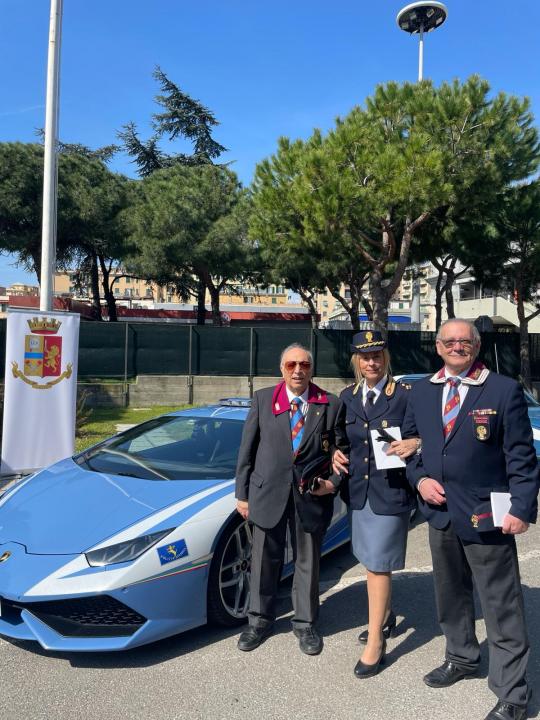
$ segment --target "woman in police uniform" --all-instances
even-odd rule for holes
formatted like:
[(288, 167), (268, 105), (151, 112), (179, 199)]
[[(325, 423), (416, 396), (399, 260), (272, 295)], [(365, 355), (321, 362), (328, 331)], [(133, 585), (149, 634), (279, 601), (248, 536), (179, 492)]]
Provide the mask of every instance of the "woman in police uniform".
[[(353, 338), (351, 362), (355, 373), (356, 384), (345, 389), (340, 396), (346, 410), (345, 437), (337, 442), (338, 447), (350, 450), (349, 458), (339, 449), (334, 455), (334, 470), (349, 473), (348, 491), (351, 514), (353, 554), (366, 567), (369, 614), (368, 631), (361, 634), (359, 640), (366, 643), (364, 651), (354, 670), (357, 678), (367, 678), (376, 675), (384, 659), (386, 648), (386, 638), (393, 635), (396, 620), (391, 608), (391, 573), (404, 567), (409, 517), (415, 501), (406, 479), (405, 468), (378, 470), (375, 464), (370, 429), (401, 427), (405, 413), (410, 386), (398, 383), (389, 375), (390, 358), (381, 332), (367, 331), (355, 334)], [(419, 450), (419, 442), (415, 439), (392, 442), (388, 453), (404, 458)]]

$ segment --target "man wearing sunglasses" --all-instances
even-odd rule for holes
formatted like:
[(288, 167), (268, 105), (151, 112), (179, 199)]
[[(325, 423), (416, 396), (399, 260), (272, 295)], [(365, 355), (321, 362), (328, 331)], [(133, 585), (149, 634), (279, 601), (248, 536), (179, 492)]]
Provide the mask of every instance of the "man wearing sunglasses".
[(255, 392), (244, 428), (238, 459), (236, 482), (237, 511), (253, 523), (253, 540), (251, 564), (251, 598), (248, 616), (249, 628), (240, 634), (238, 645), (239, 650), (250, 651), (258, 647), (272, 632), (275, 615), (275, 603), (286, 543), (287, 526), (290, 532), (295, 565), (292, 593), (294, 613), (292, 624), (302, 652), (312, 656), (320, 653), (324, 644), (315, 626), (319, 608), (319, 564), (322, 540), (332, 516), (334, 495), (340, 478), (321, 479), (308, 491), (301, 486), (302, 469), (314, 462), (330, 457), (341, 412), (339, 399), (312, 383), (313, 361), (311, 353), (300, 345), (293, 343), (282, 352), (280, 366), (283, 380), (278, 385)]
[[(436, 341), (436, 350), (445, 364), (438, 373), (413, 385), (403, 426), (404, 437), (421, 437), (423, 450), (408, 463), (407, 476), (418, 494), (420, 507), (428, 521), (438, 619), (446, 640), (444, 664), (424, 676), (424, 683), (433, 688), (443, 688), (476, 674), (480, 659), (480, 648), (475, 632), (473, 580), (478, 592), (486, 628), (490, 655), (488, 685), (499, 700), (484, 720), (522, 720), (527, 717), (527, 704), (530, 692), (526, 677), (529, 649), (524, 618), (523, 598), (514, 536), (526, 531), (537, 515), (538, 466), (523, 392), (516, 381), (492, 372), (476, 359), (480, 349), (480, 336), (474, 325), (467, 321), (454, 319), (441, 324)], [(490, 493), (509, 492), (511, 505), (500, 527), (494, 527)]]

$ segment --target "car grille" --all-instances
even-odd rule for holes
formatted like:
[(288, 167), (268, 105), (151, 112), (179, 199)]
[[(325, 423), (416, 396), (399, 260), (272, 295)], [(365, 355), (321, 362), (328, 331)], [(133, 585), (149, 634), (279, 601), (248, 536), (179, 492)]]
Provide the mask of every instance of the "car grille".
[(27, 610), (44, 623), (60, 634), (67, 637), (96, 637), (129, 636), (134, 633), (146, 622), (146, 618), (114, 598), (104, 595), (91, 597), (31, 603), (24, 603), (2, 600), (2, 611)]

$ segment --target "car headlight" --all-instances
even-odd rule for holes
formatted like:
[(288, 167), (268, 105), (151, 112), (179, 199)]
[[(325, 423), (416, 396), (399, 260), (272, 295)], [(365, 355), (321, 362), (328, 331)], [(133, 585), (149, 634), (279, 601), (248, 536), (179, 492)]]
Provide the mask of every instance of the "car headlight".
[(134, 539), (94, 550), (85, 553), (88, 564), (93, 567), (98, 567), (131, 561), (137, 558), (171, 532), (175, 528), (171, 528), (154, 533), (145, 535)]

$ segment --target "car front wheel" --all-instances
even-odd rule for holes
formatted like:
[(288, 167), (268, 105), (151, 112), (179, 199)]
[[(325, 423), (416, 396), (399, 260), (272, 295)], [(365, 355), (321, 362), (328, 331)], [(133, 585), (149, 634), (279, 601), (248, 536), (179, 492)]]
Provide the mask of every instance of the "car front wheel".
[(216, 547), (211, 566), (208, 584), (208, 601), (207, 605), (209, 621), (223, 626), (235, 626), (245, 622), (249, 605), (250, 595), (250, 575), (251, 563), (252, 531), (249, 523), (238, 516), (224, 531)]

